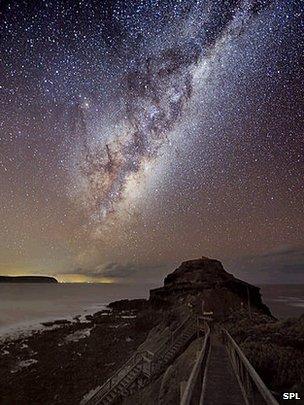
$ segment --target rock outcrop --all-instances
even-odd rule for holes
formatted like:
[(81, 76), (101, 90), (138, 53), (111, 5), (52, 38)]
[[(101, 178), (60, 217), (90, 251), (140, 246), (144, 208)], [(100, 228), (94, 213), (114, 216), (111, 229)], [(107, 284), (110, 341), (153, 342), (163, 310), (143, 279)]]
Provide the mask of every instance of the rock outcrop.
[(149, 300), (152, 306), (157, 307), (168, 307), (182, 303), (201, 310), (203, 300), (204, 302), (204, 311), (213, 311), (215, 319), (220, 319), (235, 310), (248, 307), (250, 302), (250, 310), (259, 311), (267, 315), (271, 315), (270, 311), (267, 306), (263, 304), (260, 293), (259, 288), (238, 279), (231, 274), (225, 271), (220, 261), (205, 257), (202, 258), (183, 262), (176, 270), (165, 278), (163, 287), (151, 290)]
[(124, 299), (112, 302), (107, 306), (110, 308), (114, 310), (120, 310), (118, 311), (125, 310), (129, 311), (132, 310), (137, 310), (137, 311), (146, 309), (149, 305), (148, 301), (145, 299), (131, 299), (133, 300), (125, 299)]

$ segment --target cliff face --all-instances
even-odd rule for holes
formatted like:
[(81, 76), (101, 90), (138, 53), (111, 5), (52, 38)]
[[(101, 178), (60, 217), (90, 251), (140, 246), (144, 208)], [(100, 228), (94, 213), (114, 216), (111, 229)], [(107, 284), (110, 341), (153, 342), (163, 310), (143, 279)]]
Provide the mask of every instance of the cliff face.
[(0, 276), (0, 283), (58, 283), (58, 282), (55, 278), (51, 277), (43, 276)]
[(214, 318), (222, 318), (232, 311), (241, 308), (247, 308), (249, 301), (251, 310), (257, 310), (268, 315), (271, 315), (270, 311), (267, 306), (263, 304), (259, 290), (259, 288), (238, 279), (226, 272), (221, 263), (217, 260), (202, 257), (202, 258), (184, 262), (172, 273), (167, 276), (164, 281), (164, 287), (158, 288), (150, 291), (150, 303), (154, 306), (158, 307), (169, 306), (173, 304), (183, 303), (195, 306), (200, 309), (204, 300), (204, 311), (214, 311)]

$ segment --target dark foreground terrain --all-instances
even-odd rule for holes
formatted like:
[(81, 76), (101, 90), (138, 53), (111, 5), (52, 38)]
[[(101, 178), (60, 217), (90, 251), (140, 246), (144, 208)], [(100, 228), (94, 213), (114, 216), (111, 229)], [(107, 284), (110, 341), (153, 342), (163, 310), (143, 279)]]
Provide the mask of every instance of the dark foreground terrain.
[(59, 404), (74, 405), (79, 403), (83, 396), (106, 380), (132, 353), (144, 340), (148, 332), (156, 321), (155, 314), (145, 311), (115, 309), (111, 312), (102, 311), (92, 316), (87, 316), (86, 322), (79, 322), (76, 317), (75, 322), (61, 320), (45, 324), (47, 330), (40, 332), (35, 332), (32, 336), (11, 341), (7, 340), (0, 344), (0, 405), (34, 405)]
[(277, 399), (282, 398), (283, 392), (297, 392), (301, 394), (301, 398), (304, 399), (304, 314), (298, 318), (290, 318), (284, 321), (270, 320), (266, 317), (260, 314), (254, 313), (251, 318), (241, 313), (231, 315), (224, 323), (224, 325), (239, 344), (249, 360), (267, 386), (277, 393)]
[[(79, 317), (75, 317), (73, 322), (65, 320), (44, 323), (45, 330), (35, 332), (31, 337), (21, 337), (13, 341), (6, 340), (0, 344), (0, 405), (76, 405), (90, 391), (103, 384), (134, 352), (144, 341), (147, 348), (154, 347), (162, 333), (167, 330), (174, 331), (188, 313), (191, 317), (202, 316), (202, 311), (212, 314), (210, 324), (214, 330), (222, 326), (229, 331), (269, 389), (281, 404), (283, 392), (297, 392), (304, 399), (304, 316), (282, 320), (276, 319), (262, 300), (259, 288), (244, 282), (227, 273), (219, 261), (204, 257), (184, 262), (172, 273), (165, 278), (163, 287), (151, 290), (149, 300), (118, 301), (109, 305), (109, 309), (85, 317), (85, 322)], [(165, 370), (141, 389), (124, 398), (123, 405), (158, 405), (179, 404), (180, 384), (189, 378), (202, 338), (195, 339), (167, 365)], [(219, 388), (225, 387), (225, 375), (217, 384)]]

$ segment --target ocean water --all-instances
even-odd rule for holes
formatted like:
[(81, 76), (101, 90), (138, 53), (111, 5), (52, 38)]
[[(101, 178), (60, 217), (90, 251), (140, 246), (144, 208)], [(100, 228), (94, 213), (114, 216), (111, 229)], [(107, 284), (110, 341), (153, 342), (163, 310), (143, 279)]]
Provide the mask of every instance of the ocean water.
[(273, 315), (280, 319), (285, 319), (291, 317), (298, 317), (304, 314), (304, 284), (282, 284), (280, 285), (260, 285), (263, 302), (272, 310)]
[[(155, 287), (155, 285), (138, 286), (134, 285), (88, 284), (0, 284), (0, 336), (6, 335), (13, 332), (23, 331), (27, 329), (34, 329), (44, 321), (60, 319), (70, 319), (77, 315), (84, 315), (96, 312), (112, 301), (127, 298), (147, 298), (149, 294), (149, 289)], [(273, 314), (279, 318), (298, 316), (304, 313), (304, 285), (260, 285), (263, 300), (270, 308)]]
[(4, 283), (0, 285), (0, 335), (6, 334), (12, 331), (33, 328), (37, 326), (40, 322), (59, 319), (68, 319), (77, 315), (83, 315), (96, 312), (101, 309), (110, 302), (121, 299), (128, 298), (148, 298), (149, 290), (152, 286), (117, 285), (105, 284), (8, 284)]

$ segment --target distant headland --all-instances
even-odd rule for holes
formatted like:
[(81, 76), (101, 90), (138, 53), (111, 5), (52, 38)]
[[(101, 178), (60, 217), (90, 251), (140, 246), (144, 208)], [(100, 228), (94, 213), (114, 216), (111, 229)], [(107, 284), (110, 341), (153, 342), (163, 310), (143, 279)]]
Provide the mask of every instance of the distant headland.
[(54, 277), (44, 276), (0, 276), (0, 283), (58, 283), (58, 282)]

